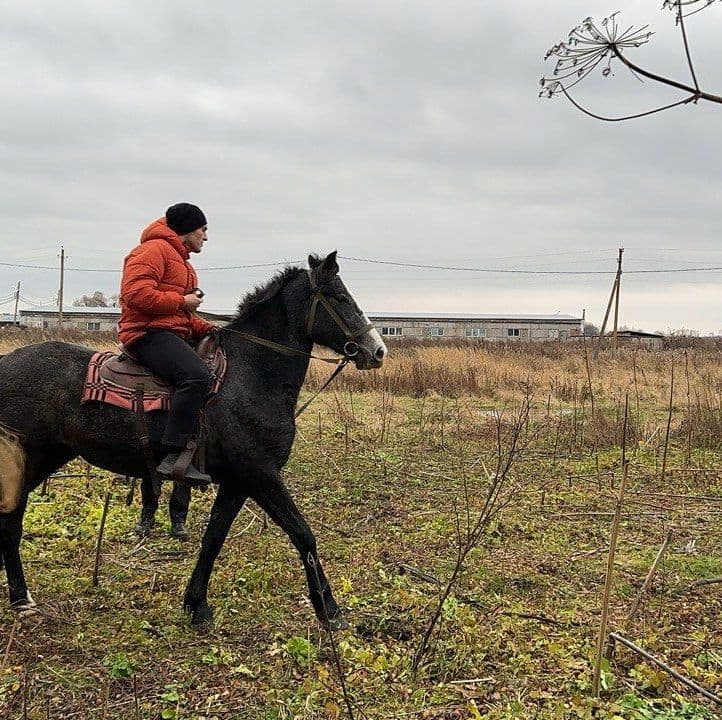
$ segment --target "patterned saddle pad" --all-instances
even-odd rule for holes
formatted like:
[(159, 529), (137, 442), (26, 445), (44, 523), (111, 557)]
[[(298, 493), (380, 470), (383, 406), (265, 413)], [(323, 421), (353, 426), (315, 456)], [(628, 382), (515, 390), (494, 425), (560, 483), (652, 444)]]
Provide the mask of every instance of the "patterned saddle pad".
[[(89, 362), (81, 402), (101, 402), (129, 410), (135, 409), (137, 387), (143, 384), (143, 405), (146, 412), (169, 409), (174, 388), (168, 381), (153, 375), (142, 365), (127, 355), (109, 351), (95, 352)], [(211, 371), (213, 380), (206, 403), (219, 391), (224, 379), (227, 367), (227, 361), (225, 353), (212, 337), (205, 337), (195, 350)]]

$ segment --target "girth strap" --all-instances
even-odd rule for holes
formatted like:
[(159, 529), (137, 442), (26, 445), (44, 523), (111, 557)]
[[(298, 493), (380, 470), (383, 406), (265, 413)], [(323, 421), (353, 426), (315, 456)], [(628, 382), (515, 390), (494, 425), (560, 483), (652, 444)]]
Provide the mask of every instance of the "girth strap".
[(161, 490), (160, 482), (156, 472), (156, 468), (155, 459), (151, 449), (144, 409), (144, 384), (137, 384), (135, 390), (135, 402), (136, 426), (138, 436), (146, 463), (153, 488), (154, 493), (156, 497), (160, 496)]

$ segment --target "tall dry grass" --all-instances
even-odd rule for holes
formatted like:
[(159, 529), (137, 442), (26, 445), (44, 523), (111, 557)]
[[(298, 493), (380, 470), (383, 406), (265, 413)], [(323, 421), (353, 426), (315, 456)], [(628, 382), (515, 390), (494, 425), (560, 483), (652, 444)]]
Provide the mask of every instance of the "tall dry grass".
[[(374, 392), (418, 398), (429, 396), (475, 399), (481, 406), (494, 407), (517, 404), (529, 387), (533, 388), (533, 411), (543, 414), (560, 438), (566, 438), (572, 446), (607, 446), (620, 444), (624, 424), (624, 406), (628, 403), (627, 439), (631, 444), (661, 435), (669, 410), (672, 369), (675, 373), (670, 424), (672, 441), (685, 443), (689, 453), (693, 447), (717, 449), (722, 446), (722, 367), (720, 350), (713, 346), (652, 351), (624, 348), (616, 352), (605, 350), (594, 360), (591, 347), (576, 343), (489, 344), (472, 346), (392, 346), (385, 366), (377, 372), (362, 372), (350, 367), (335, 381), (338, 392)], [(313, 364), (306, 379), (309, 387), (318, 387), (328, 375), (328, 368)]]
[(62, 341), (82, 345), (96, 349), (115, 349), (117, 345), (117, 336), (115, 332), (95, 331), (88, 331), (73, 329), (43, 329), (19, 327), (0, 328), (0, 354), (6, 354), (20, 347), (41, 342), (53, 340)]
[[(659, 427), (660, 417), (669, 413), (671, 375), (674, 367), (675, 379), (672, 395), (672, 437), (682, 439), (687, 447), (719, 448), (722, 443), (722, 373), (721, 350), (713, 343), (699, 343), (693, 347), (675, 347), (657, 351), (623, 348), (616, 352), (605, 350), (594, 360), (591, 346), (580, 343), (532, 343), (456, 345), (415, 344), (391, 345), (389, 358), (379, 371), (361, 372), (350, 366), (336, 379), (336, 391), (378, 393), (384, 396), (471, 398), (491, 407), (516, 403), (529, 387), (534, 387), (534, 411), (542, 411), (559, 430), (559, 437), (572, 437), (575, 444), (589, 441), (614, 445), (620, 436), (626, 397), (629, 407), (628, 440), (645, 439)], [(51, 339), (62, 340), (101, 349), (115, 349), (116, 334), (70, 330), (45, 330), (9, 328), (0, 331), (0, 355), (20, 346)], [(307, 389), (316, 389), (329, 375), (328, 365), (312, 362), (307, 377)]]
[[(388, 359), (380, 371), (362, 372), (350, 367), (337, 379), (337, 386), (354, 391), (385, 391), (415, 397), (431, 394), (454, 396), (469, 395), (496, 401), (517, 397), (521, 384), (531, 381), (537, 389), (549, 394), (552, 400), (567, 403), (591, 401), (591, 396), (610, 399), (629, 392), (632, 403), (666, 402), (668, 398), (671, 368), (675, 364), (678, 378), (675, 390), (675, 403), (686, 403), (685, 362), (688, 369), (690, 385), (714, 396), (722, 393), (722, 353), (713, 348), (648, 351), (625, 348), (615, 352), (604, 350), (595, 361), (591, 348), (575, 343), (529, 343), (525, 344), (490, 344), (473, 346), (391, 347)], [(312, 387), (323, 381), (327, 368), (312, 364), (307, 381)]]
[[(698, 347), (649, 351), (627, 348), (614, 352), (606, 349), (594, 360), (591, 344), (561, 343), (508, 343), (461, 345), (415, 344), (390, 347), (390, 355), (379, 371), (363, 372), (349, 366), (334, 383), (337, 388), (359, 392), (370, 391), (417, 397), (433, 394), (452, 397), (469, 396), (496, 401), (512, 400), (518, 396), (522, 386), (529, 382), (552, 402), (570, 404), (590, 404), (597, 399), (602, 403), (617, 400), (629, 392), (631, 407), (652, 404), (663, 405), (668, 402), (671, 371), (674, 365), (677, 377), (673, 400), (675, 405), (694, 408), (696, 413), (715, 412), (722, 394), (722, 350), (715, 345), (703, 344)], [(99, 349), (114, 349), (118, 340), (114, 332), (19, 328), (0, 328), (0, 354), (19, 347), (48, 340), (60, 340)], [(308, 388), (318, 387), (328, 376), (328, 365), (312, 362), (307, 377)]]

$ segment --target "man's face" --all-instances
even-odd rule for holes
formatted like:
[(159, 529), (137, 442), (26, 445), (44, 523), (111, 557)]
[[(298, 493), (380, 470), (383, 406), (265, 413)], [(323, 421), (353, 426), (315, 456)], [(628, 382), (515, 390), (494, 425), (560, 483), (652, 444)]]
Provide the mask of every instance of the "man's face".
[(207, 240), (207, 226), (204, 226), (192, 232), (185, 235), (183, 241), (189, 251), (193, 253), (200, 253), (203, 247), (203, 245)]

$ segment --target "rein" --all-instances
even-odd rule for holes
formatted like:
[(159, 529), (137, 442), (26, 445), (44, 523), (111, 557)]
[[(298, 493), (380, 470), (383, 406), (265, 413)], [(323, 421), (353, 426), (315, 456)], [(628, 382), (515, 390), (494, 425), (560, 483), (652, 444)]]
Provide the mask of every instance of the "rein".
[(269, 348), (282, 354), (298, 356), (336, 365), (334, 371), (318, 391), (295, 412), (294, 419), (298, 417), (312, 402), (340, 373), (346, 366), (358, 353), (358, 346), (354, 341), (373, 328), (373, 324), (369, 322), (355, 332), (351, 331), (343, 319), (331, 305), (327, 298), (317, 286), (310, 270), (308, 270), (308, 277), (313, 292), (306, 324), (306, 331), (310, 337), (316, 317), (317, 305), (321, 304), (348, 340), (345, 344), (343, 356), (340, 360), (318, 356), (293, 347), (284, 345), (252, 334), (226, 327), (220, 328), (221, 332), (230, 332), (246, 340)]

